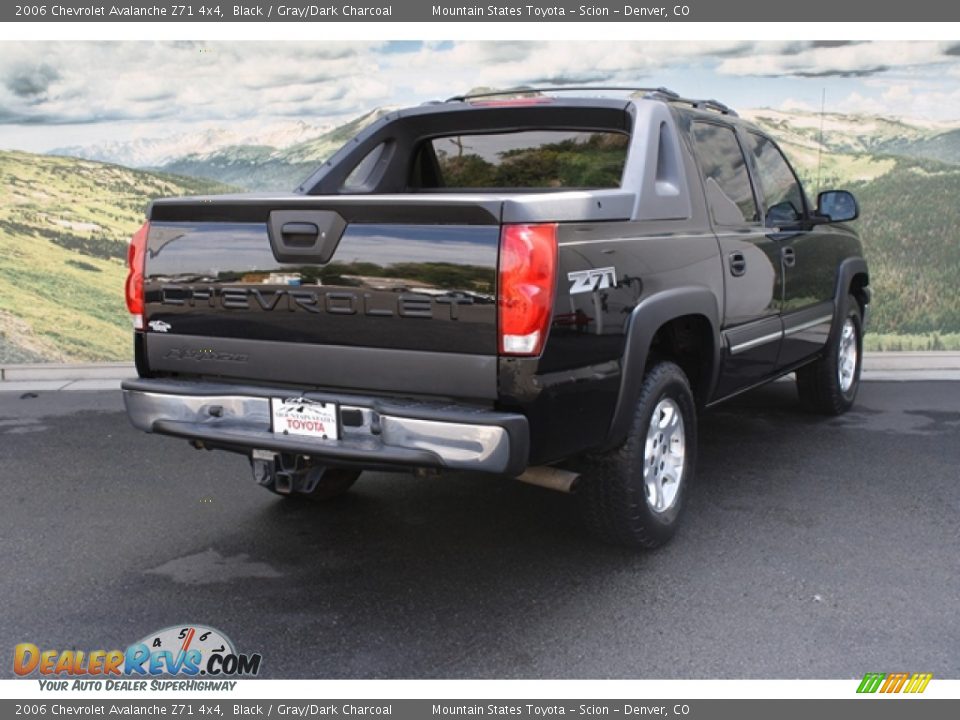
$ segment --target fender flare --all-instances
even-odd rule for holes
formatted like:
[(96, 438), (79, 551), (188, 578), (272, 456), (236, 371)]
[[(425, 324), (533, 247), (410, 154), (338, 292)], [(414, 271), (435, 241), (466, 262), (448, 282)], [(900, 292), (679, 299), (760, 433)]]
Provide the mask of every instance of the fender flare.
[(862, 322), (864, 331), (866, 330), (870, 319), (870, 304), (872, 294), (869, 285), (869, 273), (867, 264), (864, 258), (858, 256), (848, 258), (841, 262), (838, 268), (834, 297), (834, 319), (832, 333), (838, 325), (838, 315), (843, 304), (845, 296), (848, 292), (854, 277), (861, 274), (865, 275), (867, 279), (864, 289), (866, 297)]
[(839, 266), (837, 272), (837, 279), (835, 289), (835, 306), (838, 308), (843, 297), (847, 293), (853, 279), (856, 275), (861, 274), (866, 275), (869, 285), (869, 273), (865, 259), (861, 257), (851, 257), (842, 261)]
[(616, 404), (605, 444), (607, 448), (615, 446), (625, 438), (633, 417), (634, 408), (639, 397), (648, 353), (656, 332), (665, 324), (675, 319), (689, 315), (705, 316), (710, 325), (713, 342), (713, 356), (709, 386), (706, 393), (708, 398), (717, 382), (721, 360), (720, 316), (716, 294), (708, 288), (695, 286), (675, 288), (658, 293), (642, 300), (632, 311), (626, 323), (626, 336), (625, 347), (621, 362), (621, 382)]

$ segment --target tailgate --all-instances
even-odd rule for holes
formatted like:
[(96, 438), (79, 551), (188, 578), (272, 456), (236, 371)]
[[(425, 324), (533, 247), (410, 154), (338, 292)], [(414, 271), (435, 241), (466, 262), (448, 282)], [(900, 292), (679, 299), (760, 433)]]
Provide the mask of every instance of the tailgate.
[(496, 276), (500, 226), (500, 200), (491, 198), (384, 196), (376, 197), (237, 196), (157, 201), (151, 208), (145, 278), (145, 349), (151, 370), (320, 387), (489, 398), (496, 394)]

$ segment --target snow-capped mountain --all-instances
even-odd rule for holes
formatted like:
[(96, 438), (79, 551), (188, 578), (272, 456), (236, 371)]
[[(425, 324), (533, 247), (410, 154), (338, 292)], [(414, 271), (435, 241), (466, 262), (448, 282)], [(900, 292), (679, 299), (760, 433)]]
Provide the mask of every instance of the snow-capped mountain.
[(819, 144), (822, 130), (823, 148), (841, 152), (874, 152), (898, 154), (898, 150), (921, 144), (956, 131), (960, 126), (956, 123), (947, 123), (908, 118), (886, 117), (862, 114), (820, 113), (802, 110), (783, 111), (763, 108), (743, 110), (740, 114), (775, 134), (779, 132), (792, 136), (798, 142), (803, 141), (814, 147)]
[(364, 128), (388, 113), (389, 109), (377, 108), (317, 135), (285, 146), (270, 145), (271, 138), (256, 136), (249, 144), (232, 144), (213, 149), (206, 148), (201, 152), (189, 153), (166, 162), (159, 168), (174, 174), (214, 180), (248, 190), (273, 191), (289, 191), (297, 186), (312, 173), (327, 159)]
[(273, 149), (282, 149), (314, 140), (331, 130), (332, 125), (314, 125), (301, 121), (271, 123), (260, 128), (247, 128), (231, 129), (212, 127), (188, 133), (180, 133), (163, 137), (140, 138), (129, 141), (106, 142), (101, 144), (66, 146), (53, 149), (47, 154), (77, 157), (104, 162), (114, 163), (136, 168), (158, 168), (189, 156), (206, 156), (234, 146), (266, 146)]

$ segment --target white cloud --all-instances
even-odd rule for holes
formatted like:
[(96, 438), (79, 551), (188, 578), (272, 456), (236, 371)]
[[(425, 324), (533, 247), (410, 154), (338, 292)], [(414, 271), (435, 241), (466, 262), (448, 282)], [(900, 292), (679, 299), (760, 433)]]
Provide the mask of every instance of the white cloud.
[[(277, 91), (293, 87), (292, 96), (323, 98), (343, 109), (344, 99), (364, 74), (376, 73), (378, 50), (383, 43), (296, 44), (292, 43), (82, 43), (3, 43), (0, 64), (0, 115), (36, 122), (67, 123), (176, 117), (192, 112), (198, 119), (242, 117), (273, 112), (270, 102), (283, 102), (282, 115), (291, 110), (290, 101), (277, 96)], [(366, 102), (369, 96), (359, 96), (355, 104)], [(314, 103), (307, 103), (305, 110), (314, 110)]]
[[(842, 76), (843, 107), (870, 112), (899, 107), (937, 117), (960, 117), (960, 101), (954, 88), (960, 62), (943, 44), (923, 42), (881, 42), (838, 45), (806, 42), (642, 42), (439, 42), (402, 44), (341, 42), (308, 43), (96, 42), (0, 43), (0, 125), (4, 144), (32, 134), (34, 148), (44, 145), (38, 134), (52, 135), (45, 147), (78, 142), (78, 136), (109, 136), (112, 131), (166, 127), (175, 132), (192, 125), (253, 123), (293, 117), (315, 124), (364, 112), (376, 106), (414, 104), (431, 99), (441, 99), (479, 86), (506, 87), (534, 82), (564, 84), (676, 85), (681, 92), (729, 95), (744, 107), (783, 102), (784, 96), (812, 98), (806, 77)], [(751, 80), (751, 76), (777, 76), (774, 87)]]
[(948, 44), (927, 42), (873, 42), (833, 46), (809, 46), (797, 52), (785, 53), (767, 48), (751, 56), (729, 58), (720, 62), (718, 73), (733, 75), (782, 76), (787, 75), (806, 77), (844, 76), (851, 77), (873, 75), (890, 69), (939, 64), (956, 64), (956, 58), (946, 55)]
[(384, 52), (384, 43), (116, 43), (79, 42), (75, 43), (3, 43), (0, 62), (0, 119), (53, 123), (76, 123), (144, 119), (182, 118), (185, 113), (206, 119), (277, 115), (358, 112), (375, 103), (393, 103), (407, 94), (414, 103), (432, 96), (443, 97), (481, 85), (502, 87), (528, 82), (618, 82), (636, 84), (668, 66), (704, 64), (708, 59), (750, 51), (751, 43), (631, 43), (469, 42), (424, 44), (413, 52)]

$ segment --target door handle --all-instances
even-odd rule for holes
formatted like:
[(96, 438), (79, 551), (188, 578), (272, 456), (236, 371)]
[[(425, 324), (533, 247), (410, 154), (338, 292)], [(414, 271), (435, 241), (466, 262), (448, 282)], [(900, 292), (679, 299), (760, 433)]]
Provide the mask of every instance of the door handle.
[(789, 246), (781, 248), (781, 253), (785, 267), (791, 267), (795, 266), (796, 262), (796, 254), (794, 248)]
[(747, 267), (745, 255), (741, 252), (732, 252), (729, 257), (729, 265), (730, 273), (737, 278), (745, 274)]

